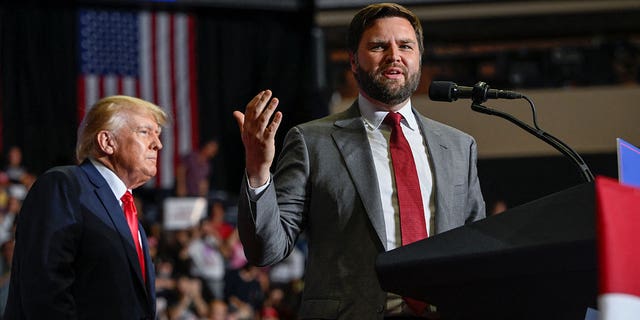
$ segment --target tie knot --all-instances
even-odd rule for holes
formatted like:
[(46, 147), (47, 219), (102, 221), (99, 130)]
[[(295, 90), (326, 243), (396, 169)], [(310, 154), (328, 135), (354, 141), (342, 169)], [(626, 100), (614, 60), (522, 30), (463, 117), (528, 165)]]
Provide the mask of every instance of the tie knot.
[(383, 121), (387, 124), (395, 127), (399, 126), (402, 118), (402, 115), (399, 113), (393, 112), (389, 112)]
[(121, 198), (121, 202), (122, 200), (123, 204), (128, 204), (133, 202), (133, 197), (131, 193), (132, 192), (126, 191), (124, 195)]

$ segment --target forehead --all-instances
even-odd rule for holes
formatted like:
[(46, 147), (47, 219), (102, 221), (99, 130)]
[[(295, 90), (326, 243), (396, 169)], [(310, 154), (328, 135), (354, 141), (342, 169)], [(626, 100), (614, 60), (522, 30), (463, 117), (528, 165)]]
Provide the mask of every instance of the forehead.
[(376, 19), (364, 31), (361, 39), (361, 43), (371, 42), (369, 41), (398, 40), (418, 42), (412, 25), (407, 19), (400, 17), (386, 17), (384, 18)]
[(136, 127), (142, 126), (154, 128), (158, 128), (159, 126), (154, 116), (151, 112), (141, 111), (135, 111), (129, 113), (126, 117), (129, 124)]

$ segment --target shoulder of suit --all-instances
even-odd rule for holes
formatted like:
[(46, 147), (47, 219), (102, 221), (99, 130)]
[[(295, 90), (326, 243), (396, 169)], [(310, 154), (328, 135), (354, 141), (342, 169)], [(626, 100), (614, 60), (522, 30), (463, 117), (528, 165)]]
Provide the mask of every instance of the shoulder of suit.
[(48, 169), (48, 170), (37, 177), (34, 186), (38, 185), (48, 189), (55, 185), (61, 187), (64, 186), (71, 187), (73, 193), (79, 193), (82, 189), (80, 186), (79, 180), (82, 176), (80, 167), (75, 165), (70, 165), (66, 166), (59, 166)]
[(418, 113), (418, 117), (421, 122), (425, 125), (427, 130), (437, 130), (440, 134), (449, 135), (453, 135), (473, 139), (473, 137), (467, 133), (461, 130), (441, 122), (428, 118), (423, 115)]

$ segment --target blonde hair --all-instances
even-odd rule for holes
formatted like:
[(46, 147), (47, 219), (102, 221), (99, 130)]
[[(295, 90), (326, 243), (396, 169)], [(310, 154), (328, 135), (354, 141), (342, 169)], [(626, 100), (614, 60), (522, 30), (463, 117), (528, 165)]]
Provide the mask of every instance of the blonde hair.
[(76, 149), (76, 158), (79, 163), (91, 156), (96, 156), (98, 151), (97, 138), (98, 133), (103, 130), (116, 131), (125, 125), (128, 116), (132, 113), (152, 115), (160, 126), (164, 126), (168, 121), (167, 115), (161, 108), (150, 102), (138, 98), (121, 95), (107, 96), (95, 103), (85, 115), (78, 129)]

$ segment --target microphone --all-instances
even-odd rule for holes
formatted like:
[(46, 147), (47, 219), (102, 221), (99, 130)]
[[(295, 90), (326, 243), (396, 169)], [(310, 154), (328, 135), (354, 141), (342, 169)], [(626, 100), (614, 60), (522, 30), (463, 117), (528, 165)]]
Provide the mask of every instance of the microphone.
[(488, 85), (481, 81), (477, 83), (472, 87), (459, 86), (453, 82), (447, 81), (433, 81), (429, 88), (429, 98), (434, 101), (439, 101), (450, 102), (455, 101), (460, 98), (471, 98), (476, 103), (480, 103), (484, 102), (488, 99), (517, 99), (524, 98), (522, 94), (517, 92), (504, 90), (490, 89)]

